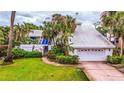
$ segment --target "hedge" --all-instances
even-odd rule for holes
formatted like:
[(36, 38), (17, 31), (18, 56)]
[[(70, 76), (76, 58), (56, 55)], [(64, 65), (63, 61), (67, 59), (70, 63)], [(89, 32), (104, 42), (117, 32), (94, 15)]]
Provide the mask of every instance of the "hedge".
[(59, 63), (64, 64), (78, 64), (79, 61), (78, 56), (69, 56), (71, 55), (68, 56), (60, 55), (56, 57), (56, 61)]
[(12, 50), (13, 58), (28, 58), (41, 57), (42, 55), (42, 53), (37, 51), (31, 51), (31, 52), (23, 50), (24, 49), (15, 48)]

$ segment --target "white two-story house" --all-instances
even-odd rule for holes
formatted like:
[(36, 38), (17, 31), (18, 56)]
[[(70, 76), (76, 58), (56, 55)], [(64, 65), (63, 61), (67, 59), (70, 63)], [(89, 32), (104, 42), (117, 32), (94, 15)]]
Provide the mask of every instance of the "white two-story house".
[[(107, 56), (112, 55), (113, 49), (115, 47), (109, 40), (96, 30), (94, 25), (89, 23), (83, 23), (81, 24), (82, 23), (78, 24), (76, 28), (72, 38), (70, 38), (71, 42), (69, 43), (72, 43), (72, 47), (74, 48), (74, 53), (70, 52), (71, 55), (78, 55), (81, 62), (86, 61), (106, 61)], [(47, 39), (43, 39), (42, 35), (42, 31), (40, 30), (33, 30), (33, 31), (29, 33), (29, 36), (32, 40), (39, 39), (39, 40), (38, 44), (29, 44), (31, 45), (22, 44), (21, 43), (20, 48), (28, 51), (32, 51), (32, 48), (34, 48), (34, 50), (40, 51), (44, 53), (51, 49), (51, 46), (53, 45), (50, 45), (48, 40)]]

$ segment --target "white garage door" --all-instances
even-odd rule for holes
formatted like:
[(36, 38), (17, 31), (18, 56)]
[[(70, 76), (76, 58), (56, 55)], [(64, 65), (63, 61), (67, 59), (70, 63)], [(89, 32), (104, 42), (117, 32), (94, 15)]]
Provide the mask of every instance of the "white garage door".
[(78, 54), (80, 61), (105, 61), (106, 58), (105, 51), (104, 49), (79, 49), (78, 52)]

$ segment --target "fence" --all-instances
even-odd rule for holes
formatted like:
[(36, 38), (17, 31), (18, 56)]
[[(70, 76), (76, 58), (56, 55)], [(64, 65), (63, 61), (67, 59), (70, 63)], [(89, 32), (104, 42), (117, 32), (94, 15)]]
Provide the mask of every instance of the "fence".
[(22, 49), (27, 50), (25, 51), (30, 51), (35, 50), (36, 51), (43, 52), (43, 45), (33, 44), (21, 44), (19, 48)]

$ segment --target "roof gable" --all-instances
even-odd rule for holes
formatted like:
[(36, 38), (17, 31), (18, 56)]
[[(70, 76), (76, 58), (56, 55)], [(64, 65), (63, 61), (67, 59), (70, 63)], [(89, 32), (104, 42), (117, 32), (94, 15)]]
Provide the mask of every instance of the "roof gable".
[(96, 30), (94, 25), (90, 23), (86, 23), (86, 24), (79, 25), (77, 26), (74, 34), (73, 33), (73, 38), (71, 40), (72, 44), (73, 42), (72, 46), (76, 48), (114, 48), (114, 45), (107, 40), (103, 35)]

